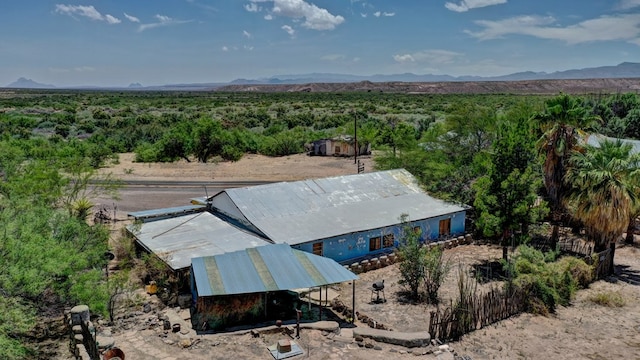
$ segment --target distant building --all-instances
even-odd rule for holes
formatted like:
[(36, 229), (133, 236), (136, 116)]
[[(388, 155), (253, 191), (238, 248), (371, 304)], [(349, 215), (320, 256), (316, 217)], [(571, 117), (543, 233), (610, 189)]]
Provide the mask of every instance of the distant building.
[(408, 171), (401, 169), (302, 181), (286, 182), (225, 190), (208, 199), (209, 210), (231, 219), (257, 235), (277, 244), (285, 243), (296, 249), (323, 256), (345, 263), (390, 252), (398, 246), (402, 233), (401, 214), (407, 214), (412, 230), (420, 233), (423, 241), (462, 235), (465, 230), (465, 208), (430, 197), (420, 187), (416, 180)]
[[(341, 136), (329, 139), (323, 139), (317, 140), (310, 144), (308, 155), (315, 156), (343, 156), (347, 157), (356, 155), (356, 142), (351, 136)], [(370, 143), (358, 142), (357, 146), (358, 150), (358, 155), (367, 155), (371, 154), (371, 148)]]

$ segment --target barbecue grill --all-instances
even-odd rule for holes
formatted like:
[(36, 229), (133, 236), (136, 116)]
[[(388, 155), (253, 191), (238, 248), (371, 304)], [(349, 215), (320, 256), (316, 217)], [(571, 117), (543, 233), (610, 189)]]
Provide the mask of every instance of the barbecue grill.
[[(371, 302), (377, 303), (386, 302), (386, 297), (384, 291), (384, 280), (380, 281), (378, 281), (373, 283), (371, 289)], [(374, 299), (374, 291), (376, 295), (375, 300)], [(380, 297), (380, 293), (382, 293), (382, 298)]]

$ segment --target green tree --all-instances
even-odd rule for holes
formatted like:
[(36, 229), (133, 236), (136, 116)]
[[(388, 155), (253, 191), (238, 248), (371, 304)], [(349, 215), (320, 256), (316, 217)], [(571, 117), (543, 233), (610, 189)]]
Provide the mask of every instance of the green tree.
[(602, 141), (598, 147), (587, 146), (584, 152), (574, 151), (570, 159), (569, 167), (564, 180), (571, 190), (568, 199), (568, 204), (575, 217), (582, 221), (585, 227), (587, 238), (594, 242), (596, 251), (602, 251), (617, 240), (627, 228), (634, 206), (637, 201), (636, 192), (640, 172), (638, 168), (640, 161), (640, 155), (632, 153), (632, 146), (618, 141)]
[(500, 125), (497, 138), (493, 145), (489, 174), (482, 177), (474, 184), (476, 195), (474, 205), (478, 214), (476, 224), (479, 230), (486, 236), (499, 236), (503, 246), (507, 246), (510, 238), (517, 230), (526, 236), (530, 224), (537, 222), (545, 213), (546, 208), (544, 204), (536, 205), (538, 197), (536, 191), (541, 185), (539, 178), (539, 172), (535, 168), (535, 155), (532, 138), (526, 119), (520, 118), (511, 123), (505, 122)]
[(562, 94), (545, 102), (545, 108), (544, 112), (536, 114), (533, 118), (539, 125), (542, 134), (537, 143), (538, 150), (544, 157), (543, 173), (544, 177), (544, 184), (546, 189), (553, 221), (553, 228), (551, 240), (554, 245), (558, 238), (558, 223), (566, 212), (564, 200), (569, 191), (568, 185), (564, 180), (567, 169), (567, 163), (572, 151), (578, 144), (579, 139), (585, 136), (584, 130), (589, 129), (594, 123), (595, 119), (587, 113), (586, 109), (582, 105), (580, 99), (566, 94)]
[(202, 118), (195, 124), (194, 135), (194, 151), (199, 162), (206, 163), (210, 157), (215, 156), (220, 154), (225, 144), (225, 131), (220, 122), (209, 118)]
[(424, 279), (425, 275), (425, 258), (427, 250), (420, 242), (419, 235), (411, 227), (407, 214), (402, 214), (400, 217), (402, 231), (399, 240), (398, 255), (400, 260), (399, 269), (401, 278), (398, 284), (408, 287), (410, 296), (413, 300), (419, 300), (420, 296), (419, 291), (420, 286)]

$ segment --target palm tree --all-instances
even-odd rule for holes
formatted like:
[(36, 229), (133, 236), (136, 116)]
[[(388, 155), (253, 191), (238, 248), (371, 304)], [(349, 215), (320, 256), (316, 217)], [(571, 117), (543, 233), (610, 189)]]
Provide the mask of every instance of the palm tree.
[(545, 111), (534, 116), (533, 120), (539, 123), (542, 134), (537, 143), (538, 150), (544, 157), (543, 171), (544, 175), (544, 184), (547, 192), (553, 223), (553, 229), (551, 241), (554, 248), (558, 238), (558, 223), (566, 212), (563, 200), (569, 190), (568, 186), (564, 181), (569, 157), (571, 153), (579, 144), (579, 139), (585, 136), (584, 131), (592, 126), (597, 118), (588, 115), (586, 108), (581, 105), (579, 99), (566, 94), (562, 94), (547, 101)]
[(600, 142), (599, 147), (587, 146), (584, 152), (574, 151), (571, 156), (564, 183), (571, 188), (566, 205), (573, 211), (573, 216), (584, 223), (587, 237), (594, 242), (596, 251), (602, 251), (619, 239), (627, 228), (633, 208), (637, 201), (635, 190), (639, 175), (640, 155), (631, 153), (632, 146), (619, 140), (613, 141), (606, 141)]

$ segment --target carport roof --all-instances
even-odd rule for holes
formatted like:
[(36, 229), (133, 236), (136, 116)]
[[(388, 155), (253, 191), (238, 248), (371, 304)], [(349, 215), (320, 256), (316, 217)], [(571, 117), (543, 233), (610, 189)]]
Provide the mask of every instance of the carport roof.
[(199, 297), (278, 291), (322, 286), (359, 279), (356, 275), (331, 259), (294, 249), (285, 244), (271, 244), (229, 253), (192, 259), (192, 273), (194, 277)]

